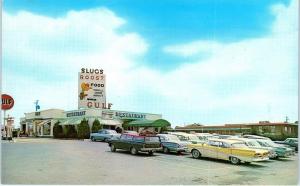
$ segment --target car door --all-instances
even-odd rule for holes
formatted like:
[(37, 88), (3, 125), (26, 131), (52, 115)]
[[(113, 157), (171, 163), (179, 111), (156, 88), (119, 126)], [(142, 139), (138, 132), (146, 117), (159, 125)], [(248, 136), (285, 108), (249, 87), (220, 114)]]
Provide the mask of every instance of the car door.
[(124, 149), (129, 151), (130, 149), (133, 145), (133, 136), (131, 135), (127, 135), (126, 139), (122, 145), (124, 146)]
[(126, 139), (127, 135), (125, 134), (123, 134), (121, 135), (119, 140), (114, 141), (114, 144), (117, 149), (124, 149), (125, 144), (124, 146), (125, 142), (126, 144)]
[(218, 155), (219, 142), (217, 141), (210, 141), (209, 144), (206, 149), (207, 151), (207, 157), (213, 158), (217, 158), (218, 157), (217, 153)]
[(102, 135), (104, 131), (103, 130), (99, 130), (97, 135), (95, 136), (96, 140), (102, 140)]
[(218, 152), (217, 154), (217, 158), (220, 159), (228, 160), (229, 159), (230, 151), (231, 153), (230, 145), (224, 142), (219, 142)]

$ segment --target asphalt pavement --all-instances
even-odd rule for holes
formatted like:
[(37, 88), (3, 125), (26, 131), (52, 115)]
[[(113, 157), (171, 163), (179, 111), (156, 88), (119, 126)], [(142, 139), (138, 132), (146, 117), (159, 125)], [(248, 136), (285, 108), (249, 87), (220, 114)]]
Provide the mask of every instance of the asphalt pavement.
[(127, 152), (121, 151), (115, 152), (111, 152), (107, 144), (102, 142), (92, 142), (88, 140), (83, 141), (77, 140), (62, 140), (38, 138), (19, 138), (12, 142), (2, 141), (2, 156), (1, 179), (2, 184), (70, 184), (74, 185), (79, 184), (96, 184), (101, 185), (108, 184), (112, 185), (116, 184), (121, 185), (133, 184), (162, 185), (166, 184), (171, 185), (187, 184), (192, 185), (222, 184), (226, 185), (235, 184), (260, 185), (297, 185), (298, 181), (298, 154), (289, 158), (281, 159), (249, 164), (233, 165), (227, 161), (217, 160), (207, 158), (193, 159), (190, 154), (182, 154), (184, 155), (156, 153), (152, 156), (145, 154), (141, 154), (134, 156)]

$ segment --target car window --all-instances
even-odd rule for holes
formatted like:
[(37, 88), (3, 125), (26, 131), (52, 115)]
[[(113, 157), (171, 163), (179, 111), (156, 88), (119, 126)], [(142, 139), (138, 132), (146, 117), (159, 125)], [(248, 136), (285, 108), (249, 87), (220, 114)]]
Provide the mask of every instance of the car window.
[(166, 138), (163, 136), (159, 136), (160, 140), (162, 141), (166, 141)]
[(111, 130), (106, 132), (109, 134), (114, 134), (118, 133), (114, 130)]
[(135, 136), (133, 139), (134, 141), (139, 142), (144, 142), (145, 140), (146, 139), (142, 136)]
[(145, 137), (145, 142), (160, 142), (159, 137)]
[(101, 130), (99, 131), (97, 132), (101, 134), (104, 132)]
[(225, 148), (229, 148), (231, 146), (229, 144), (222, 142), (220, 142), (220, 147)]
[(241, 142), (242, 143), (234, 143), (231, 145), (232, 147), (241, 148), (247, 147), (246, 144)]
[(120, 139), (122, 140), (126, 140), (127, 135), (121, 135)]
[(217, 147), (221, 144), (217, 141), (209, 141), (209, 145), (213, 146), (217, 146)]
[(127, 141), (131, 141), (133, 138), (133, 136), (129, 135), (127, 135), (126, 139)]

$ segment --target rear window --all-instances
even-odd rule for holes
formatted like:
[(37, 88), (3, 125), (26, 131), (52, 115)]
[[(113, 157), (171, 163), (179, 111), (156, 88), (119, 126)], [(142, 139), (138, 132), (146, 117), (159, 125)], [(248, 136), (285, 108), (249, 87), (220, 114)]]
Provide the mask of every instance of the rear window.
[(134, 141), (139, 142), (144, 142), (145, 140), (146, 139), (142, 136), (135, 136), (134, 139)]
[(160, 142), (159, 137), (145, 137), (145, 142)]

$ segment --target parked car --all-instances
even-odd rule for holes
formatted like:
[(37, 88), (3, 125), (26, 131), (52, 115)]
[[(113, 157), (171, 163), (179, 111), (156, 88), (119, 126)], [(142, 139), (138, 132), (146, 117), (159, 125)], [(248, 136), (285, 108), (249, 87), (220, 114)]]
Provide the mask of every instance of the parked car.
[(139, 152), (148, 152), (149, 155), (153, 155), (153, 152), (160, 151), (162, 150), (160, 140), (158, 136), (141, 136), (130, 134), (122, 134), (120, 137), (114, 138), (109, 141), (109, 145), (111, 149), (112, 152), (114, 152), (118, 149), (127, 150), (125, 151), (130, 151), (130, 153), (134, 155), (138, 153)]
[(294, 155), (294, 153), (293, 149), (289, 148), (286, 147), (275, 143), (273, 141), (264, 139), (256, 139), (256, 140), (261, 146), (266, 147), (273, 147), (277, 155), (277, 157), (290, 157), (288, 156)]
[(194, 133), (194, 135), (196, 135), (199, 139), (199, 140), (204, 142), (207, 141), (208, 141), (208, 139), (213, 137), (213, 135), (209, 133)]
[(259, 149), (268, 150), (269, 152), (269, 156), (270, 160), (272, 157), (272, 159), (277, 157), (277, 155), (275, 151), (275, 148), (271, 147), (269, 147), (261, 146), (255, 139), (241, 138), (230, 138), (228, 139), (233, 139), (244, 142), (248, 147), (249, 148), (255, 149)]
[(168, 134), (158, 134), (156, 135), (160, 138), (161, 144), (163, 148), (163, 152), (165, 153), (174, 152), (178, 153), (183, 152), (187, 152), (188, 150), (187, 145), (191, 143), (189, 143), (184, 141), (180, 141), (180, 140), (176, 135)]
[(275, 141), (275, 143), (281, 144), (291, 147), (295, 149), (295, 151), (298, 151), (298, 138), (287, 138), (286, 140), (282, 141)]
[(170, 132), (167, 134), (171, 134), (176, 136), (182, 141), (183, 141), (191, 143), (202, 143), (205, 141), (201, 141), (195, 134), (190, 134), (183, 132)]
[(122, 134), (117, 133), (115, 130), (103, 129), (101, 130), (100, 130), (96, 133), (91, 133), (90, 138), (93, 141), (103, 141), (108, 142), (108, 139), (109, 141), (112, 137), (116, 136), (120, 136)]
[(210, 139), (207, 143), (201, 144), (189, 144), (188, 147), (189, 150), (192, 154), (193, 158), (208, 157), (218, 159), (228, 160), (229, 161), (233, 164), (239, 164), (240, 162), (249, 163), (256, 161), (264, 161), (269, 159), (268, 154), (269, 156), (269, 152), (267, 150), (255, 149), (248, 148), (243, 142), (235, 140), (223, 139)]
[(241, 137), (245, 138), (254, 139), (259, 139), (272, 140), (270, 138), (256, 135), (244, 135)]

